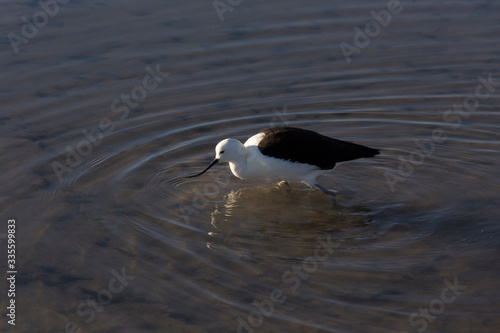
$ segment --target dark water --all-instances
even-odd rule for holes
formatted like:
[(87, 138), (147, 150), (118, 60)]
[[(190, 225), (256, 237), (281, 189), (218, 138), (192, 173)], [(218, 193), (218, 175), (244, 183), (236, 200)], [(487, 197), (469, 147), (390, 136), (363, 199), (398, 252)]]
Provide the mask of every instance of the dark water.
[[(1, 253), (2, 273), (7, 271), (7, 220), (16, 219), (16, 327), (7, 324), (8, 286), (0, 288), (1, 332), (336, 332), (500, 332), (500, 115), (500, 37), (499, 4), (495, 1), (402, 1), (399, 7), (383, 1), (318, 1), (232, 1), (220, 20), (212, 1), (73, 1), (40, 5), (37, 1), (2, 2), (1, 95)], [(227, 136), (243, 140), (263, 129), (280, 125), (296, 126), (382, 149), (378, 157), (339, 165), (334, 172), (319, 179), (324, 186), (339, 191), (337, 207), (322, 192), (294, 183), (291, 191), (284, 186), (235, 179), (227, 166), (217, 166), (201, 178), (187, 179), (182, 177), (202, 170), (211, 160), (216, 143)], [(39, 28), (29, 30), (34, 19)]]

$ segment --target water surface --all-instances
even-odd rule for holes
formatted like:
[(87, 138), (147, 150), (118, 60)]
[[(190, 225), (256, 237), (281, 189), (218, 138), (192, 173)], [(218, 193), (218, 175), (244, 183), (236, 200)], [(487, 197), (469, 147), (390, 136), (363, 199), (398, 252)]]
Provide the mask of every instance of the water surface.
[[(2, 69), (1, 212), (3, 221), (17, 220), (17, 319), (15, 328), (2, 321), (1, 332), (60, 332), (80, 329), (84, 332), (426, 332), (498, 332), (500, 325), (500, 237), (500, 140), (499, 5), (494, 1), (403, 1), (386, 25), (370, 32), (369, 43), (356, 38), (356, 27), (363, 31), (373, 19), (371, 12), (387, 11), (387, 2), (312, 1), (243, 1), (220, 19), (211, 1), (148, 1), (68, 2), (16, 51), (5, 36), (0, 63)], [(227, 137), (243, 140), (265, 128), (282, 125), (301, 127), (382, 150), (378, 157), (341, 164), (332, 173), (317, 179), (326, 187), (339, 191), (337, 204), (321, 192), (298, 183), (287, 186), (240, 180), (231, 175), (227, 165), (218, 165), (198, 179), (183, 178), (200, 171), (212, 160), (216, 143)], [(42, 9), (37, 2), (2, 3), (3, 33), (23, 36), (23, 17), (30, 19)], [(339, 45), (358, 47), (348, 60)], [(5, 308), (9, 299), (2, 287), (0, 304)]]

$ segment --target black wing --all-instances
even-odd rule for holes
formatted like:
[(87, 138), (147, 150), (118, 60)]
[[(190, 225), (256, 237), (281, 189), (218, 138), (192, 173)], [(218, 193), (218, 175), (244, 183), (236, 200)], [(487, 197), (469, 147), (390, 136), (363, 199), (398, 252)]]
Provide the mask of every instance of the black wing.
[(312, 131), (297, 128), (285, 127), (278, 127), (269, 129), (264, 131), (265, 135), (258, 145), (259, 149), (263, 154), (268, 156), (301, 163), (315, 165), (322, 169), (333, 169), (336, 163), (352, 160), (360, 158), (372, 157), (379, 154), (379, 150), (374, 149), (357, 144), (328, 137)]

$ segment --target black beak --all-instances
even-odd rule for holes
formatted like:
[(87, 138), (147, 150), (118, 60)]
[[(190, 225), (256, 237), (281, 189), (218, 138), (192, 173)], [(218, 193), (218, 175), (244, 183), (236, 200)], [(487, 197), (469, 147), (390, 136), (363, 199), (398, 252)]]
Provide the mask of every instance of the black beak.
[(201, 175), (207, 171), (218, 162), (219, 162), (219, 159), (215, 158), (209, 165), (206, 169), (199, 173), (191, 176), (185, 177), (188, 178), (193, 178)]

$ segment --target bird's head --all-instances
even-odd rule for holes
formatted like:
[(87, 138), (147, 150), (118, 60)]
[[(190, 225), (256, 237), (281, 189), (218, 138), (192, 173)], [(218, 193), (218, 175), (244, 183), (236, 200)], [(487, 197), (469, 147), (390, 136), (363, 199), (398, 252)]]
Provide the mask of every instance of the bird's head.
[(215, 149), (215, 158), (209, 165), (206, 169), (199, 173), (186, 178), (191, 178), (196, 177), (201, 175), (210, 169), (214, 165), (220, 161), (225, 162), (236, 162), (241, 161), (245, 159), (246, 151), (246, 147), (239, 141), (235, 139), (224, 139), (218, 143)]
[(246, 150), (245, 146), (239, 141), (235, 139), (225, 139), (218, 143), (215, 149), (216, 156), (215, 159), (224, 162), (235, 162), (240, 161), (245, 158)]

